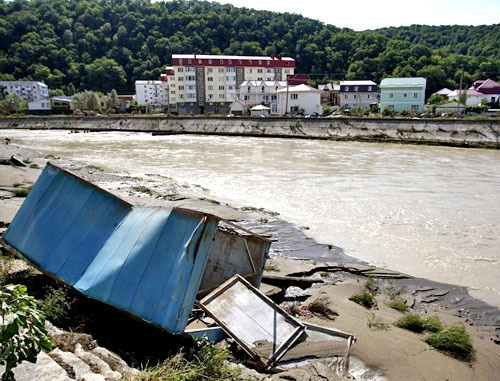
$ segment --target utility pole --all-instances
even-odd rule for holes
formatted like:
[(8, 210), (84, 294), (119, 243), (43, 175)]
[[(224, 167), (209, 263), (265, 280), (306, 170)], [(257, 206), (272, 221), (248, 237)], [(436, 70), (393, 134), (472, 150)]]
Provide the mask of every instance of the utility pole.
[[(462, 65), (461, 77), (460, 78), (460, 83), (458, 95), (457, 110), (457, 115), (459, 118), (460, 114), (460, 108), (461, 94), (463, 78), (464, 70), (464, 66)], [(465, 109), (465, 104), (464, 107)]]
[(288, 102), (289, 94), (289, 90), (288, 73), (286, 76), (286, 102), (285, 111), (285, 115), (288, 115)]

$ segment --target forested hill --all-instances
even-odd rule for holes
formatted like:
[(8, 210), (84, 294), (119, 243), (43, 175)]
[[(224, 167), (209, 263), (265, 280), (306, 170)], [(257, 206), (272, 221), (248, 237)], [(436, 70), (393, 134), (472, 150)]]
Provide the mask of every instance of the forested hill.
[(317, 81), (348, 79), (371, 79), (378, 82), (385, 76), (422, 76), (428, 79), (428, 94), (445, 86), (456, 88), (463, 66), (465, 84), (470, 84), (476, 79), (489, 77), (497, 80), (500, 75), (499, 25), (474, 27), (459, 26), (439, 27), (416, 26), (359, 32), (348, 29), (342, 29), (294, 14), (260, 11), (203, 1), (151, 2), (147, 0), (0, 0), (0, 79), (31, 79), (44, 80), (51, 89), (91, 89), (107, 92), (114, 88), (120, 93), (133, 93), (135, 79), (156, 79), (166, 64), (170, 63), (171, 53), (189, 53), (263, 55), (279, 53), (297, 58), (298, 72), (310, 74), (310, 78)]

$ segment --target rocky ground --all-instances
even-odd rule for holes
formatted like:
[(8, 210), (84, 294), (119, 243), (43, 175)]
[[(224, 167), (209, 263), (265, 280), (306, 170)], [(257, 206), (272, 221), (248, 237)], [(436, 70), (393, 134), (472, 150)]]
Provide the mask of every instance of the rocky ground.
[[(272, 264), (267, 274), (313, 278), (319, 281), (305, 290), (281, 283), (273, 296), (274, 300), (302, 320), (352, 333), (358, 338), (351, 351), (350, 374), (355, 379), (488, 380), (495, 380), (500, 370), (500, 313), (498, 309), (469, 296), (465, 288), (430, 281), (374, 267), (346, 255), (340, 247), (320, 245), (306, 236), (302, 230), (282, 220), (271, 211), (259, 210), (238, 210), (203, 197), (203, 189), (190, 185), (177, 184), (160, 174), (150, 174), (143, 179), (113, 175), (82, 163), (63, 161), (53, 157), (44, 157), (36, 152), (0, 142), (0, 163), (14, 156), (27, 163), (27, 167), (0, 165), (0, 235), (12, 219), (24, 198), (14, 196), (17, 189), (26, 187), (33, 183), (48, 160), (136, 204), (171, 206), (179, 206), (205, 211), (236, 222), (272, 240), (271, 252)], [(77, 301), (71, 311), (71, 316), (61, 322), (59, 328), (50, 327), (53, 338), (66, 336), (70, 344), (56, 340), (58, 348), (48, 354), (40, 354), (38, 361), (40, 369), (27, 364), (16, 370), (18, 379), (43, 379), (119, 379), (125, 374), (136, 374), (132, 367), (155, 363), (174, 353), (182, 344), (171, 337), (93, 301), (74, 294)], [(476, 352), (473, 361), (458, 360), (434, 349), (422, 341), (423, 335), (395, 327), (391, 324), (405, 314), (387, 306), (397, 293), (414, 312), (427, 316), (436, 315), (446, 324), (460, 323), (464, 325), (473, 339)], [(241, 379), (274, 379), (303, 380), (338, 379), (338, 375), (320, 361), (276, 375), (263, 374), (239, 365), (242, 370)], [(376, 307), (368, 309), (348, 300), (352, 295), (362, 289), (368, 279), (373, 279)], [(43, 293), (43, 287), (51, 281), (35, 271), (27, 280), (30, 291)], [(319, 300), (327, 309), (311, 312), (309, 306)], [(25, 270), (19, 260), (12, 271), (17, 272)]]

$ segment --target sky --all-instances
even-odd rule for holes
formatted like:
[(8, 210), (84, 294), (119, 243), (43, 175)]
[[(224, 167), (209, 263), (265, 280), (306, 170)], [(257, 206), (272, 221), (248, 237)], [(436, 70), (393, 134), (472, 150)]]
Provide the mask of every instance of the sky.
[(220, 3), (262, 10), (295, 13), (339, 27), (345, 27), (358, 30), (374, 29), (384, 27), (416, 24), (437, 25), (479, 25), (484, 24), (488, 25), (500, 23), (500, 0), (417, 0), (413, 1), (403, 0), (285, 0), (215, 0)]

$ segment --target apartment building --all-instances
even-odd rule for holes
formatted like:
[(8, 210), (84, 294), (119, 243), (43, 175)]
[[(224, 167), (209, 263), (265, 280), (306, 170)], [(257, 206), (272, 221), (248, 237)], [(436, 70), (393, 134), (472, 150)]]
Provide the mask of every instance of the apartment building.
[(33, 111), (47, 111), (51, 110), (51, 106), (49, 96), (49, 90), (47, 85), (40, 81), (26, 81), (21, 80), (17, 81), (0, 81), (0, 87), (3, 95), (7, 95), (13, 93), (23, 98), (27, 102), (28, 110)]
[(176, 112), (180, 114), (199, 113), (228, 113), (232, 102), (237, 99), (238, 89), (244, 81), (285, 81), (288, 75), (293, 75), (296, 67), (294, 58), (273, 55), (269, 57), (261, 56), (237, 56), (215, 55), (183, 54), (172, 54), (172, 73), (163, 77), (168, 84), (169, 108), (170, 112)]
[(169, 92), (167, 80), (136, 80), (135, 83), (136, 97), (136, 101), (138, 105), (146, 106), (148, 112), (153, 108), (161, 111), (165, 111), (168, 106), (168, 96)]
[(340, 81), (340, 90), (339, 95), (340, 107), (347, 109), (355, 107), (370, 108), (370, 106), (378, 102), (377, 95), (377, 84), (370, 80), (362, 80), (358, 81)]
[(288, 82), (284, 81), (263, 81), (246, 80), (241, 83), (238, 92), (238, 99), (246, 101), (251, 105), (264, 105), (270, 108), (270, 113), (275, 115), (279, 113), (277, 93), (280, 89), (286, 88)]

